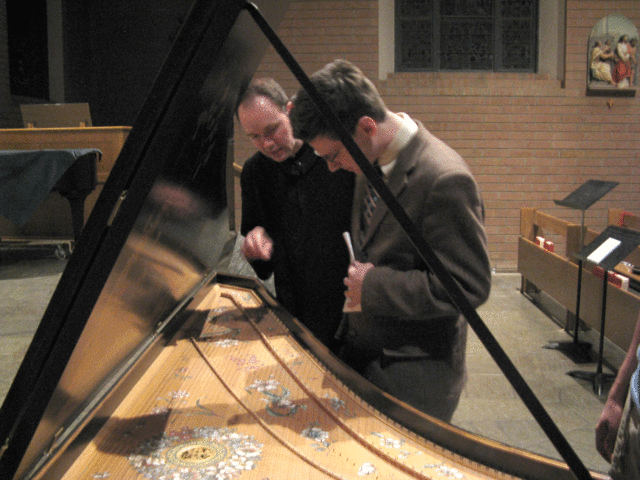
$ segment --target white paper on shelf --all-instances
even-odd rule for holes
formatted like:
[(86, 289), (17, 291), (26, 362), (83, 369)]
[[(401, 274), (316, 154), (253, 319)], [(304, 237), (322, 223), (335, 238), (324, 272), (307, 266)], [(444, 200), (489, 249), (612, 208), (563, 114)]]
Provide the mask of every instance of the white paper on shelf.
[(608, 238), (587, 257), (587, 260), (592, 262), (598, 264), (604, 260), (607, 256), (621, 244), (621, 241), (614, 238)]

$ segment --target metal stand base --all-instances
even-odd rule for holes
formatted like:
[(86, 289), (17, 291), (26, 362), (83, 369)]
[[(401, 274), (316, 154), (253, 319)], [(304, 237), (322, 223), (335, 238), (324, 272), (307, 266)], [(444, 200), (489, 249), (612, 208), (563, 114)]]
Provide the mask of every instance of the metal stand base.
[(575, 371), (571, 371), (566, 373), (574, 378), (575, 378), (592, 382), (592, 386), (594, 391), (598, 396), (602, 396), (604, 387), (607, 384), (613, 383), (616, 376), (613, 374), (598, 372)]

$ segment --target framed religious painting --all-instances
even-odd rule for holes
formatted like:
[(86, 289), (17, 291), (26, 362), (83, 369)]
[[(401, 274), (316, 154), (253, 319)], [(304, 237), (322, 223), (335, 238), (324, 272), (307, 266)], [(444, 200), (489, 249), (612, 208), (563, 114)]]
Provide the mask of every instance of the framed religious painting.
[(632, 22), (622, 15), (609, 15), (599, 20), (591, 31), (588, 42), (587, 79), (587, 92), (595, 94), (634, 96), (638, 85), (638, 64), (639, 54), (637, 49), (638, 37), (638, 31)]

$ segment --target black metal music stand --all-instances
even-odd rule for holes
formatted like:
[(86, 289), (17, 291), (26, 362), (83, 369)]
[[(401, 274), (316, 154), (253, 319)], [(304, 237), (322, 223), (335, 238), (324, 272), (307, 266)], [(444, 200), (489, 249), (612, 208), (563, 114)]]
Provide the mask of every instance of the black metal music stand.
[(599, 266), (604, 270), (601, 312), (600, 337), (598, 355), (597, 372), (572, 371), (567, 373), (572, 377), (591, 381), (595, 392), (601, 396), (604, 383), (615, 378), (614, 374), (603, 374), (602, 370), (606, 312), (606, 306), (608, 279), (609, 271), (626, 258), (640, 243), (640, 232), (616, 226), (609, 226), (588, 245), (574, 256), (582, 261), (587, 260)]
[[(591, 179), (586, 182), (562, 200), (553, 200), (557, 205), (564, 206), (572, 209), (581, 210), (582, 215), (581, 219), (580, 242), (578, 251), (584, 249), (585, 211), (592, 205), (619, 184), (619, 182), (595, 180)], [(572, 342), (552, 342), (543, 348), (561, 350), (572, 358), (577, 362), (584, 363), (590, 359), (590, 342), (579, 342), (580, 307), (581, 299), (582, 267), (582, 260), (578, 259), (578, 273), (575, 316), (575, 327)]]

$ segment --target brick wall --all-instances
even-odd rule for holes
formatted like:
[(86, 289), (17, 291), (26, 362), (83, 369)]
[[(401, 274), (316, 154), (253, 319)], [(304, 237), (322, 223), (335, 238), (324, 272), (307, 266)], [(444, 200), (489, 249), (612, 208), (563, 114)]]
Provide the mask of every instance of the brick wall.
[[(586, 225), (599, 230), (605, 226), (607, 208), (620, 208), (640, 214), (640, 155), (639, 132), (640, 97), (597, 97), (585, 95), (588, 37), (592, 27), (601, 17), (620, 13), (640, 27), (640, 3), (636, 0), (567, 0), (566, 43), (566, 77), (563, 81), (540, 74), (446, 73), (393, 74), (377, 84), (390, 109), (410, 113), (464, 156), (481, 186), (486, 206), (486, 222), (493, 266), (501, 270), (515, 270), (520, 207), (532, 206), (579, 224), (580, 213), (556, 206), (552, 200), (563, 198), (587, 180), (593, 178), (617, 181), (621, 184), (586, 212)], [(378, 0), (293, 0), (277, 32), (306, 72), (311, 73), (338, 56), (353, 61), (373, 80), (378, 78)], [(118, 22), (110, 21), (111, 29), (94, 36), (92, 42), (119, 40), (120, 44), (136, 32), (147, 32), (138, 25), (162, 19), (157, 38), (142, 34), (135, 37), (139, 42), (146, 38), (149, 48), (136, 48), (127, 58), (107, 55), (94, 59), (108, 75), (95, 71), (86, 81), (101, 99), (89, 99), (96, 110), (96, 124), (130, 124), (163, 57), (160, 51), (168, 48), (188, 1), (161, 3), (169, 10), (142, 10), (137, 20), (130, 2), (116, 2), (109, 13), (118, 12)], [(19, 102), (9, 94), (6, 42), (6, 0), (0, 0), (0, 126), (20, 126)], [(298, 89), (297, 82), (275, 53), (269, 48), (257, 74), (273, 76), (292, 94)], [(241, 133), (235, 133), (235, 159), (240, 166), (255, 150)], [(84, 100), (86, 85), (68, 81), (67, 93), (74, 102)], [(139, 80), (136, 88), (123, 88), (123, 80), (135, 77)], [(90, 18), (101, 18), (101, 7), (93, 6)], [(134, 101), (123, 93), (139, 92)], [(73, 63), (67, 63), (68, 72), (74, 73)], [(93, 52), (104, 52), (93, 43)], [(140, 69), (141, 62), (154, 68)], [(68, 56), (80, 54), (75, 48)]]
[[(408, 112), (464, 156), (480, 185), (486, 205), (486, 221), (492, 265), (499, 270), (515, 270), (517, 261), (517, 238), (519, 234), (519, 208), (532, 206), (578, 224), (582, 213), (556, 206), (552, 200), (563, 198), (589, 179), (617, 181), (621, 184), (586, 211), (586, 225), (599, 230), (606, 227), (607, 208), (621, 208), (640, 214), (640, 97), (595, 97), (586, 95), (586, 76), (588, 40), (591, 29), (600, 18), (613, 14), (622, 14), (636, 25), (640, 25), (640, 2), (567, 0), (566, 82), (540, 74), (471, 73), (404, 73), (391, 75), (377, 85), (391, 110)], [(294, 1), (277, 33), (307, 73), (311, 73), (333, 59), (340, 57), (353, 61), (372, 79), (376, 80), (378, 69), (378, 4), (375, 0), (345, 1)], [(259, 69), (258, 75), (269, 75), (279, 80), (290, 95), (297, 90), (297, 83), (273, 51), (269, 51)], [(241, 165), (254, 150), (240, 132), (235, 134), (235, 161)]]

